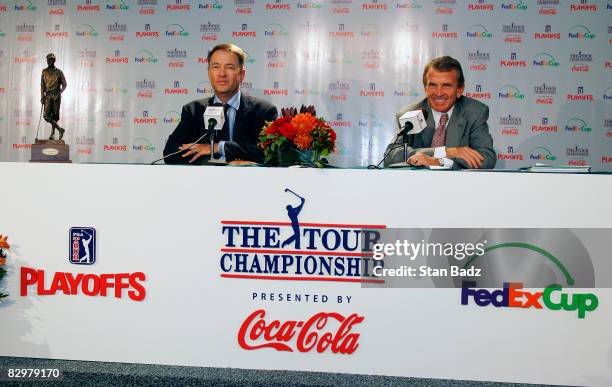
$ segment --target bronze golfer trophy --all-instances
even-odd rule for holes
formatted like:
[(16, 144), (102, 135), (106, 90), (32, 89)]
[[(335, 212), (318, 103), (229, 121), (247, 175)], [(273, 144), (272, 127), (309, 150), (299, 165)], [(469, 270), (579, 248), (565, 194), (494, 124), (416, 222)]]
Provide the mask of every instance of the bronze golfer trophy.
[[(62, 71), (55, 66), (56, 57), (52, 52), (46, 56), (48, 67), (42, 71), (41, 80), (41, 114), (45, 121), (51, 124), (52, 128), (51, 134), (48, 140), (43, 139), (39, 140), (38, 136), (40, 128), (40, 120), (34, 144), (31, 149), (31, 162), (70, 162), (69, 157), (69, 146), (64, 142), (63, 138), (65, 130), (58, 125), (61, 101), (61, 95), (65, 90), (67, 86), (66, 80)], [(58, 139), (55, 138), (56, 129), (58, 133)]]

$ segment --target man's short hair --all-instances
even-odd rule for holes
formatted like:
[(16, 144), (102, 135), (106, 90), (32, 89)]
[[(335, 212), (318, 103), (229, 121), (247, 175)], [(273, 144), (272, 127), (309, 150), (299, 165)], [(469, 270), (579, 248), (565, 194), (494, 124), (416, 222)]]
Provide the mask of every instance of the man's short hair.
[(427, 81), (426, 76), (428, 72), (432, 68), (437, 71), (444, 72), (455, 70), (457, 77), (458, 87), (463, 87), (465, 80), (463, 73), (462, 68), (459, 62), (455, 59), (449, 56), (444, 56), (432, 59), (425, 67), (423, 74), (423, 85), (426, 86)]
[(208, 53), (207, 59), (210, 66), (210, 60), (215, 51), (222, 50), (235, 54), (238, 58), (238, 61), (241, 69), (242, 67), (243, 69), (246, 58), (246, 53), (238, 46), (231, 43), (224, 43), (214, 46)]

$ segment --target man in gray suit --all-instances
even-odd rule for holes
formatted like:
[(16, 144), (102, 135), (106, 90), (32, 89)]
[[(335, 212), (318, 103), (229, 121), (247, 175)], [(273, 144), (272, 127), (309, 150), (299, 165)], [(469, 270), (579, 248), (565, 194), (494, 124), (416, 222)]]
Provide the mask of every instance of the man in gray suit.
[(455, 59), (448, 56), (432, 59), (426, 66), (423, 75), (423, 82), (427, 98), (402, 108), (395, 116), (399, 128), (399, 117), (406, 112), (424, 109), (428, 110), (427, 127), (420, 133), (411, 136), (408, 160), (404, 159), (402, 140), (395, 138), (386, 151), (385, 166), (398, 163), (406, 163), (413, 166), (443, 166), (454, 169), (471, 168), (489, 169), (494, 167), (496, 160), (496, 154), (493, 148), (493, 140), (489, 132), (487, 121), (489, 113), (488, 107), (479, 101), (462, 95), (465, 81), (460, 63)]

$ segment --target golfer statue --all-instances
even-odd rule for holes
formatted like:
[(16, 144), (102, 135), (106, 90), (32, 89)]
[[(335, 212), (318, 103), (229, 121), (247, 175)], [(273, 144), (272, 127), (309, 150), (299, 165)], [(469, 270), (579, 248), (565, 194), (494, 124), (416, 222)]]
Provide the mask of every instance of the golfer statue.
[(57, 129), (59, 133), (59, 140), (62, 140), (65, 130), (58, 125), (61, 101), (61, 95), (67, 87), (67, 83), (62, 71), (54, 66), (56, 59), (55, 54), (51, 53), (46, 56), (48, 67), (42, 71), (41, 82), (41, 101), (44, 111), (44, 119), (52, 125), (52, 131), (49, 140), (55, 140), (55, 130)]

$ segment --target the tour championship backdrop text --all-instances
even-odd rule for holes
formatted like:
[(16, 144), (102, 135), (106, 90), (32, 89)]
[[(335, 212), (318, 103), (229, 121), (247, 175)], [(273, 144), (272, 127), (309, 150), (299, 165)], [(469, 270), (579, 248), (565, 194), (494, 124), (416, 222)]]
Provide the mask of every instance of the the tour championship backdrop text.
[[(489, 125), (498, 155), (497, 168), (515, 168), (540, 162), (580, 165), (589, 163), (597, 170), (612, 170), (612, 5), (609, 0), (506, 0), (502, 1), (404, 0), (296, 0), (170, 0), (45, 0), (0, 1), (0, 161), (27, 161), (40, 118), (40, 73), (46, 65), (45, 54), (54, 52), (69, 84), (63, 97), (60, 125), (65, 128), (73, 162), (148, 163), (159, 156), (168, 135), (178, 123), (182, 104), (211, 94), (206, 61), (207, 51), (217, 43), (232, 41), (248, 52), (247, 77), (241, 89), (246, 93), (268, 99), (280, 107), (310, 103), (338, 131), (339, 145), (332, 162), (340, 166), (365, 165), (379, 160), (395, 131), (393, 113), (401, 106), (424, 97), (421, 79), (423, 67), (431, 57), (447, 54), (460, 59), (466, 73), (466, 94), (490, 105)], [(41, 138), (49, 136), (50, 128), (43, 120)]]

